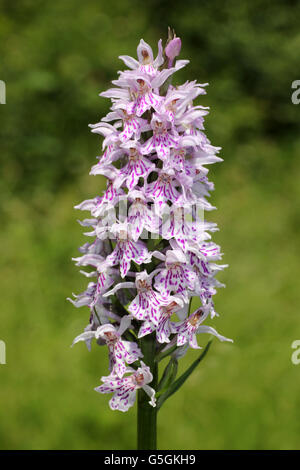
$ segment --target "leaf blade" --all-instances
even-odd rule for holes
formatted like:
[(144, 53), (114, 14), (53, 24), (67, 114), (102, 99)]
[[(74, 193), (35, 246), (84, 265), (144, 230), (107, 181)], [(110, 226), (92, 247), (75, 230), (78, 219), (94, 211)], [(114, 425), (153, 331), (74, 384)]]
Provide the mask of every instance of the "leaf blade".
[(157, 398), (163, 394), (173, 382), (175, 380), (177, 372), (178, 366), (178, 362), (176, 358), (171, 358), (164, 371), (161, 379), (158, 385), (157, 392), (156, 396)]
[(212, 342), (212, 340), (210, 340), (201, 354), (192, 364), (176, 381), (172, 383), (168, 390), (158, 398), (157, 405), (157, 409), (160, 409), (163, 403), (179, 389), (185, 382), (194, 370), (202, 360), (203, 360), (207, 353), (209, 349)]

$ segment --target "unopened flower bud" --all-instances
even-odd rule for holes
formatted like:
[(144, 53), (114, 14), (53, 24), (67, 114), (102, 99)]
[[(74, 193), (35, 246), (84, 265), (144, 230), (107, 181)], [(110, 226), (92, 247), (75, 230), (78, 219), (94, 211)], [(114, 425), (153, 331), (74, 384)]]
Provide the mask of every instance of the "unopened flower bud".
[(167, 45), (165, 49), (165, 53), (169, 60), (168, 67), (170, 68), (172, 65), (175, 57), (176, 57), (180, 54), (181, 48), (181, 39), (177, 37), (176, 37), (170, 41)]

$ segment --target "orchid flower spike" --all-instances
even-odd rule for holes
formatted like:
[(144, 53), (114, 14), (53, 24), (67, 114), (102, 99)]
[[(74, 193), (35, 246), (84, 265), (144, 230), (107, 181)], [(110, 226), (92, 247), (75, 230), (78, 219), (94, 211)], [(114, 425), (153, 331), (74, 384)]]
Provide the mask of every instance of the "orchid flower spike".
[[(74, 206), (91, 214), (80, 223), (90, 240), (79, 248), (80, 256), (73, 258), (89, 282), (86, 289), (69, 300), (76, 306), (87, 310), (89, 321), (83, 332), (76, 337), (73, 344), (84, 342), (88, 348), (102, 346), (108, 357), (108, 374), (102, 377), (102, 384), (94, 389), (101, 394), (113, 393), (108, 406), (113, 410), (126, 411), (135, 404), (138, 393), (139, 419), (143, 420), (143, 412), (154, 413), (184, 380), (176, 379), (178, 360), (191, 349), (199, 349), (205, 332), (223, 341), (231, 341), (203, 322), (217, 316), (213, 299), (219, 287), (225, 287), (215, 277), (227, 265), (217, 263), (222, 257), (221, 248), (212, 241), (212, 234), (218, 229), (215, 223), (204, 220), (204, 212), (215, 208), (207, 201), (214, 186), (208, 178), (208, 165), (223, 160), (217, 155), (221, 149), (212, 145), (204, 132), (204, 119), (209, 109), (193, 102), (205, 93), (206, 84), (199, 84), (194, 80), (176, 86), (171, 83), (176, 71), (188, 64), (187, 60), (176, 60), (181, 50), (181, 39), (169, 28), (169, 37), (165, 49), (160, 39), (156, 57), (150, 45), (141, 39), (137, 47), (137, 59), (123, 54), (120, 58), (128, 69), (120, 72), (112, 87), (100, 95), (111, 100), (110, 112), (99, 122), (91, 126), (91, 131), (102, 139), (102, 152), (89, 173), (107, 179), (103, 193)], [(158, 363), (168, 355), (169, 362), (158, 384)], [(146, 440), (152, 434), (152, 429), (143, 430), (142, 420), (138, 428)]]

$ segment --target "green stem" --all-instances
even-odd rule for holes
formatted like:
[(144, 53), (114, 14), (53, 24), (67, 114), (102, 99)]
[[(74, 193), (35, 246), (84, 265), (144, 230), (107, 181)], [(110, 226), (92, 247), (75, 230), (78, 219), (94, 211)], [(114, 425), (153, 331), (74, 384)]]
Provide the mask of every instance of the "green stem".
[[(145, 393), (143, 389), (138, 389), (137, 430), (137, 442), (138, 450), (157, 450), (157, 409), (149, 404), (149, 396)], [(155, 332), (154, 334), (148, 335), (140, 339), (140, 347), (143, 354), (144, 355), (143, 360), (148, 367), (149, 365), (154, 380), (149, 385), (157, 391), (158, 371), (158, 365), (155, 359), (155, 349), (156, 343)]]

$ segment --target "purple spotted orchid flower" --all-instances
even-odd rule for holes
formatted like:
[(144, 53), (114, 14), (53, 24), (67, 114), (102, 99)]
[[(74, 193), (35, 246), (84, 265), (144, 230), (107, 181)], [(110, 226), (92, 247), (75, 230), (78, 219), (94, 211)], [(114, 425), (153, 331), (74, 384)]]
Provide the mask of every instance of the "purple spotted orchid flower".
[(141, 338), (156, 331), (156, 338), (159, 343), (170, 343), (170, 336), (173, 330), (171, 319), (172, 315), (176, 312), (180, 319), (181, 317), (179, 311), (183, 311), (184, 303), (183, 299), (178, 296), (170, 296), (167, 303), (160, 305), (157, 317), (155, 323), (151, 317), (145, 320), (138, 333), (138, 338)]
[[(73, 344), (84, 341), (89, 349), (93, 343), (107, 347), (110, 374), (101, 378), (103, 384), (94, 389), (101, 393), (114, 393), (109, 406), (114, 410), (126, 411), (135, 403), (137, 390), (140, 404), (159, 408), (169, 392), (163, 387), (175, 387), (174, 363), (190, 349), (198, 349), (197, 336), (205, 332), (223, 341), (231, 341), (218, 333), (212, 326), (202, 325), (208, 316), (217, 317), (213, 300), (218, 287), (224, 287), (216, 278), (217, 273), (227, 266), (216, 263), (222, 258), (220, 247), (211, 240), (211, 234), (218, 230), (215, 223), (204, 220), (203, 212), (215, 209), (207, 200), (214, 187), (208, 178), (208, 165), (222, 160), (217, 154), (221, 148), (212, 146), (204, 131), (204, 118), (209, 112), (208, 108), (193, 102), (204, 94), (207, 83), (199, 84), (194, 80), (177, 86), (171, 83), (174, 74), (189, 62), (184, 60), (175, 60), (181, 50), (181, 40), (172, 35), (171, 31), (165, 50), (159, 40), (157, 58), (146, 41), (141, 40), (137, 48), (137, 59), (127, 56), (119, 56), (130, 70), (121, 71), (113, 87), (99, 95), (111, 99), (111, 111), (98, 123), (90, 126), (92, 132), (103, 137), (102, 152), (89, 174), (106, 178), (106, 187), (102, 193), (75, 206), (79, 210), (90, 212), (91, 216), (80, 222), (92, 240), (79, 248), (81, 256), (73, 259), (87, 278), (94, 278), (83, 292), (70, 300), (77, 307), (83, 306), (89, 310), (90, 322), (76, 339)], [(158, 384), (158, 362), (167, 355), (170, 362)]]
[(210, 310), (206, 307), (202, 307), (196, 311), (186, 319), (181, 322), (175, 323), (174, 322), (172, 326), (173, 332), (177, 334), (177, 346), (182, 346), (188, 342), (190, 347), (194, 349), (198, 349), (200, 348), (197, 342), (197, 334), (204, 333), (209, 333), (217, 337), (221, 341), (227, 341), (232, 342), (232, 340), (225, 337), (221, 335), (213, 328), (209, 326), (205, 325), (200, 326), (205, 319), (208, 315)]
[(147, 384), (152, 382), (153, 378), (150, 368), (145, 365), (141, 360), (141, 366), (136, 370), (130, 367), (125, 368), (124, 374), (129, 373), (131, 374), (128, 376), (124, 376), (121, 378), (113, 374), (101, 378), (103, 384), (95, 388), (96, 391), (100, 393), (112, 393), (114, 394), (109, 403), (111, 409), (125, 412), (134, 405), (136, 398), (136, 393), (138, 389), (142, 388), (150, 398), (149, 404), (153, 407), (156, 407), (155, 390)]
[(131, 364), (133, 363), (143, 356), (138, 346), (135, 342), (122, 339), (122, 335), (129, 327), (131, 323), (131, 316), (124, 316), (120, 321), (120, 325), (116, 328), (112, 323), (106, 323), (98, 326), (96, 330), (88, 329), (83, 333), (75, 338), (73, 342), (73, 345), (80, 341), (90, 342), (94, 338), (97, 340), (98, 344), (106, 344), (108, 348), (109, 360), (109, 368), (112, 374), (122, 378), (126, 371), (126, 364)]

